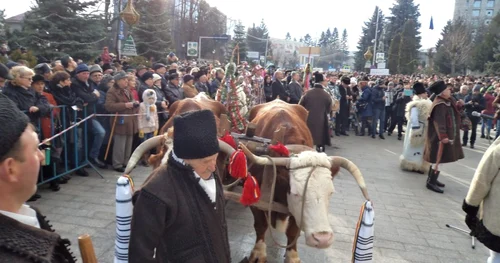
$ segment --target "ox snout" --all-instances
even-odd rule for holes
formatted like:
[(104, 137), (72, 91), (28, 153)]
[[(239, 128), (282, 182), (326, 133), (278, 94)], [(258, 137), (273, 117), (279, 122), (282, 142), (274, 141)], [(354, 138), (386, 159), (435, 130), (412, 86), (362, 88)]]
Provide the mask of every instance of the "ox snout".
[(306, 237), (306, 243), (308, 246), (315, 247), (321, 249), (328, 248), (333, 242), (333, 232), (330, 232), (325, 231), (321, 232), (315, 232), (310, 235)]

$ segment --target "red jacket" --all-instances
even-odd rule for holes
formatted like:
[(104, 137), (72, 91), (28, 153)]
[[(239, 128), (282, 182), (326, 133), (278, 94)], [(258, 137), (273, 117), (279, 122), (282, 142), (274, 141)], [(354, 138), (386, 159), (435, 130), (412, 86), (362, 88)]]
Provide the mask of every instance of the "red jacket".
[(488, 93), (485, 93), (484, 97), (486, 104), (486, 109), (481, 113), (489, 115), (494, 115), (495, 113), (495, 108), (493, 104), (494, 100), (495, 100), (495, 96), (494, 96), (490, 93), (486, 92)]

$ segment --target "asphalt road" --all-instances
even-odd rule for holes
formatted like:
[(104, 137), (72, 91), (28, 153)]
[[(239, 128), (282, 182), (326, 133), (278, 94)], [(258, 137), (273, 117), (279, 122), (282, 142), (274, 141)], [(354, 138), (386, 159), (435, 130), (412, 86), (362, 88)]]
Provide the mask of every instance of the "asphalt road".
[[(402, 150), (403, 141), (398, 141), (394, 135), (383, 140), (367, 137), (345, 136), (332, 138), (334, 146), (326, 148), (329, 155), (340, 155), (353, 161), (362, 171), (375, 207), (375, 225), (374, 262), (388, 263), (393, 262), (485, 262), (489, 251), (476, 241), (476, 250), (471, 249), (471, 239), (468, 235), (446, 228), (447, 223), (466, 229), (461, 205), (476, 167), (488, 145), (488, 140), (478, 139), (476, 149), (464, 148), (466, 158), (456, 163), (442, 165), (440, 181), (446, 184), (445, 194), (438, 194), (425, 189), (426, 176), (414, 173), (404, 172), (399, 169), (399, 156)], [(79, 256), (77, 237), (86, 233), (91, 235), (99, 262), (113, 262), (115, 225), (115, 183), (119, 175), (111, 170), (102, 170), (105, 180), (91, 172), (91, 177), (85, 178), (76, 176), (58, 192), (41, 189), (42, 198), (30, 204), (38, 207), (48, 216), (58, 233), (72, 241), (72, 250)], [(302, 262), (350, 262), (354, 232), (363, 198), (353, 178), (344, 171), (333, 180), (336, 192), (331, 200), (329, 218), (334, 231), (335, 241), (330, 248), (319, 250), (306, 246), (303, 234), (298, 240), (298, 251)], [(227, 207), (227, 216), (231, 249), (233, 262), (240, 262), (244, 257), (249, 255), (255, 241), (251, 211), (237, 203), (230, 203)], [(268, 233), (267, 244), (268, 262), (283, 262), (284, 250), (275, 246)], [(136, 186), (140, 186), (150, 172), (150, 168), (139, 167), (131, 174), (135, 179)], [(286, 243), (285, 235), (272, 230), (279, 243)]]

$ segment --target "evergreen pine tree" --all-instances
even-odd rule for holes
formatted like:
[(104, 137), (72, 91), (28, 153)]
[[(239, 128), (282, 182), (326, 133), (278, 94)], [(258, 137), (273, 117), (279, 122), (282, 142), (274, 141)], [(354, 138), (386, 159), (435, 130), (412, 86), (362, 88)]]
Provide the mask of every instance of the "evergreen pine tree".
[(418, 49), (414, 48), (417, 46), (417, 37), (416, 39), (417, 34), (414, 20), (408, 20), (405, 24), (402, 32), (401, 33), (401, 41), (399, 47), (398, 73), (403, 74), (412, 74), (415, 70), (418, 63)]
[(289, 32), (287, 32), (285, 39), (287, 40), (291, 40), (291, 36)]
[(76, 58), (80, 58), (84, 60), (89, 60), (92, 56), (97, 55), (101, 52), (103, 43), (106, 39), (106, 35), (102, 18), (94, 14), (88, 14), (85, 12), (94, 7), (98, 1), (60, 0), (36, 0), (37, 5), (30, 10), (26, 15), (24, 21), (23, 38), (19, 39), (19, 44), (27, 47), (36, 53), (50, 59), (65, 54), (69, 54)]
[(168, 6), (163, 0), (151, 0), (149, 1), (140, 1), (136, 3), (135, 7), (141, 16), (139, 22), (132, 30), (138, 55), (148, 58), (152, 57), (158, 60), (167, 56), (171, 50), (172, 42), (171, 42), (169, 26), (169, 19), (166, 14), (168, 11)]
[[(246, 38), (245, 27), (241, 22), (242, 21), (237, 21), (239, 22), (235, 25), (234, 32), (234, 36), (229, 46), (228, 59), (230, 59), (232, 52), (234, 49), (237, 44), (239, 47), (239, 55), (240, 61), (242, 61), (246, 60), (246, 55), (248, 50)], [(233, 62), (237, 63), (237, 54), (235, 54), (235, 57)]]
[(305, 44), (307, 45), (305, 46), (314, 46), (313, 44), (312, 37), (308, 34), (307, 33), (304, 37), (302, 42)]
[[(250, 28), (248, 28), (247, 33), (247, 49), (250, 51), (254, 51), (258, 52), (262, 55), (264, 55), (266, 48), (266, 41), (261, 39), (266, 39), (269, 37), (269, 33), (266, 25), (262, 19), (260, 26), (256, 27), (255, 24)], [(267, 49), (270, 50), (270, 44)]]
[(356, 70), (360, 71), (364, 70), (365, 63), (364, 54), (368, 49), (369, 47), (373, 46), (372, 40), (375, 39), (376, 24), (377, 18), (377, 10), (379, 13), (379, 17), (378, 36), (381, 36), (382, 31), (383, 27), (383, 21), (384, 15), (380, 9), (375, 8), (374, 12), (372, 16), (369, 21), (365, 22), (362, 30), (362, 34), (358, 42), (357, 49), (358, 49), (355, 55), (355, 61), (354, 66)]
[(325, 32), (322, 32), (319, 40), (318, 45), (323, 48), (327, 47), (327, 40), (325, 36)]
[(336, 27), (333, 30), (331, 40), (331, 48), (333, 52), (337, 52), (340, 48), (340, 42), (338, 30)]
[(5, 43), (3, 42), (7, 40), (6, 34), (5, 17), (5, 10), (0, 10), (0, 44)]
[(413, 20), (414, 29), (413, 32), (415, 32), (415, 45), (412, 44), (415, 51), (411, 53), (417, 52), (421, 47), (421, 39), (419, 30), (420, 30), (421, 25), (418, 21), (420, 16), (419, 5), (415, 5), (414, 0), (396, 0), (396, 2), (390, 9), (392, 15), (387, 18), (388, 22), (386, 31), (387, 35), (386, 42), (383, 46), (387, 47), (391, 45), (392, 36), (396, 35), (403, 32), (404, 26), (408, 20)]
[(388, 54), (388, 58), (387, 67), (389, 69), (389, 73), (392, 74), (397, 74), (398, 70), (399, 60), (399, 49), (401, 41), (401, 34), (397, 34), (393, 39), (389, 48)]
[(344, 28), (342, 35), (342, 37), (340, 43), (340, 48), (342, 64), (344, 63), (349, 53), (348, 38), (347, 30), (345, 29)]

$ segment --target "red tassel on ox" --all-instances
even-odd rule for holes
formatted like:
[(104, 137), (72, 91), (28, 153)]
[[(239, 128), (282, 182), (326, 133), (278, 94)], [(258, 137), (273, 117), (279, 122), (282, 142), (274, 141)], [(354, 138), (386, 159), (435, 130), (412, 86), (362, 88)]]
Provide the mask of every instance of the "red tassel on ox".
[(237, 179), (240, 178), (244, 178), (246, 177), (248, 172), (247, 167), (247, 162), (246, 157), (243, 151), (241, 150), (236, 150), (230, 157), (228, 168), (230, 175)]
[(259, 201), (261, 195), (260, 188), (256, 179), (251, 175), (249, 173), (244, 184), (242, 195), (240, 199), (240, 203), (246, 206), (249, 206)]
[(234, 139), (229, 133), (230, 132), (226, 131), (225, 135), (220, 138), (220, 140), (221, 140), (228, 144), (235, 149), (237, 149), (236, 143)]
[(269, 146), (270, 149), (279, 154), (283, 156), (284, 156), (288, 157), (290, 154), (289, 150), (287, 149), (285, 145), (284, 145), (280, 142), (279, 142), (275, 145), (273, 145)]

